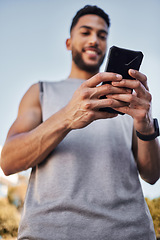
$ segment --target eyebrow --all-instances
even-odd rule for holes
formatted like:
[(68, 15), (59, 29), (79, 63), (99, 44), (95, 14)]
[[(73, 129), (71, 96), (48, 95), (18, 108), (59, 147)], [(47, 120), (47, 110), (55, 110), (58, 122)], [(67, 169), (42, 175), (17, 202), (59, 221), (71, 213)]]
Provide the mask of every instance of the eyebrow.
[[(79, 29), (84, 28), (91, 30), (94, 28), (91, 27), (86, 25), (82, 25), (82, 27), (81, 25)], [(102, 29), (100, 29), (99, 32), (104, 33), (107, 35), (108, 35), (108, 32), (106, 30)]]

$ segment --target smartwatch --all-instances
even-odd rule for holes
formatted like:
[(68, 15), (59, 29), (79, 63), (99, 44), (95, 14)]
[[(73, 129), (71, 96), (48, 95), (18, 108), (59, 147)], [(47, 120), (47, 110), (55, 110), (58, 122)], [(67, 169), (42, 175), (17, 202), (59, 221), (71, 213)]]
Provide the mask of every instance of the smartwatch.
[(152, 120), (154, 121), (153, 122), (155, 131), (153, 134), (148, 135), (144, 135), (140, 133), (137, 131), (136, 132), (137, 137), (142, 140), (145, 141), (149, 141), (153, 140), (157, 137), (160, 136), (159, 128), (158, 121), (156, 118)]

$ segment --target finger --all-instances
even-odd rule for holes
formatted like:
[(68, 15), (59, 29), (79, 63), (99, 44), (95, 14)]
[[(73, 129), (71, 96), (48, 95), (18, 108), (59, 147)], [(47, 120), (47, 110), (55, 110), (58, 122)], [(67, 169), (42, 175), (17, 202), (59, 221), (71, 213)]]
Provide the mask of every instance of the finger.
[(85, 86), (86, 84), (88, 88), (89, 86), (90, 88), (95, 87), (101, 83), (103, 82), (112, 81), (120, 81), (122, 78), (122, 76), (118, 74), (106, 72), (102, 72), (100, 73), (99, 73), (95, 75), (91, 78), (84, 82)]
[(151, 95), (141, 82), (138, 80), (131, 80), (123, 79), (122, 81), (118, 82), (112, 82), (112, 85), (116, 87), (120, 87), (134, 89), (137, 94), (137, 96), (148, 99), (149, 100), (151, 100)]
[(130, 107), (130, 106), (131, 105), (117, 108), (112, 108), (115, 110), (123, 113), (126, 114), (130, 115), (132, 117), (138, 119), (136, 120), (143, 118), (146, 114), (146, 110), (144, 109), (135, 109)]
[(146, 75), (145, 75), (142, 73), (136, 70), (131, 69), (130, 68), (128, 72), (130, 76), (140, 81), (147, 90), (149, 90), (147, 82), (147, 78)]
[(117, 111), (121, 112), (125, 114), (127, 114), (133, 117), (134, 115), (135, 110), (129, 108), (131, 107), (127, 106), (123, 106), (125, 107), (113, 108), (113, 109)]
[(138, 80), (131, 80), (127, 79), (123, 79), (119, 82), (114, 82), (110, 83), (113, 85), (111, 86), (120, 87), (134, 89), (139, 88), (141, 84)]
[(92, 90), (91, 93), (90, 98), (99, 98), (103, 96), (107, 96), (108, 98), (108, 95), (116, 94), (120, 94), (131, 93), (131, 89), (125, 88), (120, 88), (114, 87), (110, 84), (106, 84), (99, 86), (95, 88), (90, 89)]
[(118, 114), (105, 112), (99, 111), (95, 111), (95, 120), (101, 119), (112, 118), (118, 116)]
[(126, 102), (129, 103), (137, 101), (135, 100), (136, 98), (137, 97), (132, 94), (113, 94), (115, 95), (110, 96), (110, 98), (120, 101)]
[(150, 106), (151, 105), (149, 101), (145, 99), (141, 99), (136, 96), (132, 94), (120, 94), (116, 95), (117, 94), (111, 96), (112, 100), (113, 98), (119, 101), (123, 101), (124, 102), (129, 103), (130, 110), (131, 109), (140, 109), (138, 108), (149, 110)]
[(100, 99), (96, 100), (93, 100), (91, 103), (91, 107), (89, 108), (94, 109), (96, 109), (94, 110), (102, 108), (109, 107), (113, 108), (120, 107), (128, 106), (128, 103), (127, 102), (119, 101), (115, 99)]

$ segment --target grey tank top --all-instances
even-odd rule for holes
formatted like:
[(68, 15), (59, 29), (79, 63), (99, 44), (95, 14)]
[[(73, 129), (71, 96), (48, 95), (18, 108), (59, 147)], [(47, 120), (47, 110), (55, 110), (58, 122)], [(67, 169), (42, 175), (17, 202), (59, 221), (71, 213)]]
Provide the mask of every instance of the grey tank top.
[[(143, 240), (155, 240), (155, 236), (151, 217), (143, 196), (139, 180), (136, 164), (131, 149), (132, 141), (133, 121), (131, 117), (126, 115), (120, 116), (115, 118), (95, 121), (85, 128), (71, 131), (56, 148), (50, 154), (42, 163), (32, 169), (22, 215), (19, 231), (18, 239), (43, 240)], [(43, 82), (43, 92), (41, 91), (40, 96), (43, 118), (44, 121), (67, 104), (71, 98), (75, 90), (82, 84), (83, 80), (77, 79), (67, 79), (67, 80), (56, 82)]]

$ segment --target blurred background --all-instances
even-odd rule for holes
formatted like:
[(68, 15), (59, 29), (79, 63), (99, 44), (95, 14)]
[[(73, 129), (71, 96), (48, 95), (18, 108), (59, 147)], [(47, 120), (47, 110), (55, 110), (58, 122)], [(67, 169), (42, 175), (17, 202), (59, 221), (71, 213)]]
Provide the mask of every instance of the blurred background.
[[(23, 95), (32, 84), (40, 80), (57, 81), (64, 79), (69, 75), (71, 64), (71, 54), (66, 50), (65, 43), (66, 38), (69, 37), (69, 30), (71, 21), (76, 12), (82, 7), (87, 4), (96, 5), (102, 8), (109, 14), (111, 21), (111, 27), (109, 33), (108, 48), (114, 45), (121, 47), (142, 51), (144, 55), (141, 71), (147, 75), (148, 79), (149, 87), (153, 97), (153, 116), (158, 118), (160, 124), (160, 103), (159, 99), (160, 83), (159, 71), (160, 65), (160, 30), (159, 26), (160, 20), (160, 0), (136, 0), (132, 1), (128, 0), (100, 0), (96, 1), (92, 0), (83, 0), (79, 1), (71, 0), (66, 1), (62, 0), (57, 1), (51, 0), (0, 0), (0, 92), (0, 150), (3, 145), (9, 128), (17, 116), (18, 105)], [(5, 177), (0, 169), (0, 200), (6, 198), (20, 213), (24, 198), (27, 183), (30, 171), (20, 173), (9, 177)], [(140, 179), (144, 195), (148, 200), (148, 204), (157, 200), (160, 196), (160, 179), (153, 187)], [(106, 58), (101, 68), (101, 72), (105, 70)], [(0, 236), (2, 227), (0, 219)], [(6, 203), (3, 202), (3, 208)]]

